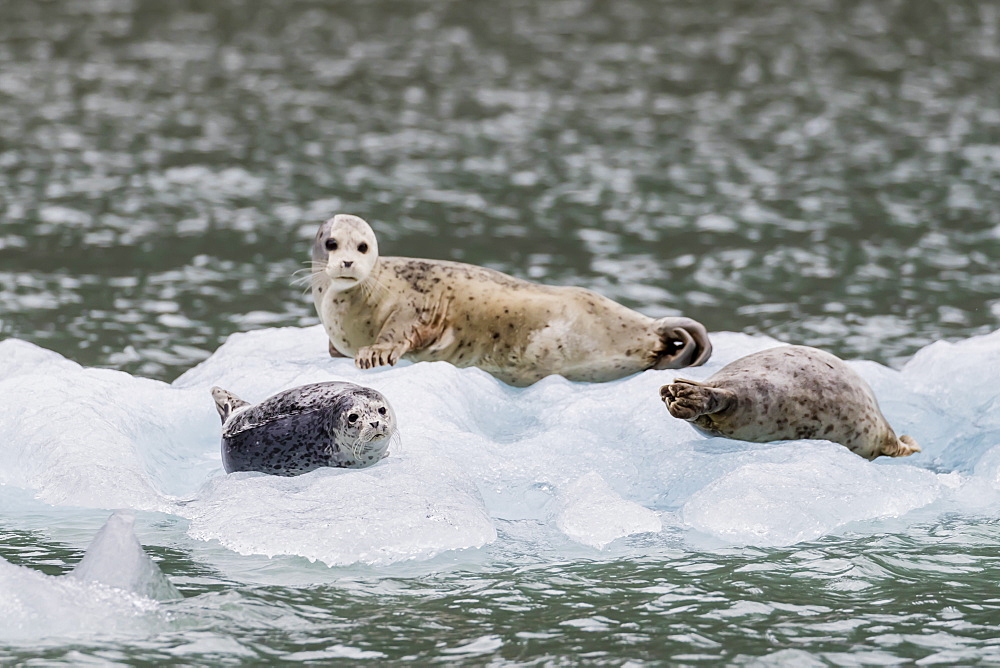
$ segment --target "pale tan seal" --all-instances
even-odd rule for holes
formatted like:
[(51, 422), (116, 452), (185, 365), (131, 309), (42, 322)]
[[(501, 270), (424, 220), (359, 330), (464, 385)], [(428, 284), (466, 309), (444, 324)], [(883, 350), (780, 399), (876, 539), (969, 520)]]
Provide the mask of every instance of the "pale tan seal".
[(902, 457), (921, 451), (913, 438), (905, 435), (898, 438), (881, 412), (871, 387), (848, 365), (832, 354), (807, 346), (782, 346), (749, 355), (734, 361), (703, 382), (680, 379), (661, 388), (661, 396), (672, 416), (689, 421), (695, 429), (709, 436), (721, 436), (744, 441), (759, 442), (799, 439), (823, 439), (842, 444), (869, 461), (879, 456)]
[(527, 386), (553, 373), (574, 381), (605, 382), (648, 369), (678, 368), (705, 363), (712, 351), (705, 327), (692, 319), (680, 317), (650, 318), (584, 288), (540, 285), (485, 268), (454, 262), (379, 256), (376, 238), (370, 226), (358, 216), (339, 214), (321, 225), (312, 247), (312, 289), (315, 306), (329, 336), (331, 354), (353, 357), (360, 369), (394, 364), (401, 358), (417, 361), (445, 360), (459, 367), (477, 366), (510, 385)]

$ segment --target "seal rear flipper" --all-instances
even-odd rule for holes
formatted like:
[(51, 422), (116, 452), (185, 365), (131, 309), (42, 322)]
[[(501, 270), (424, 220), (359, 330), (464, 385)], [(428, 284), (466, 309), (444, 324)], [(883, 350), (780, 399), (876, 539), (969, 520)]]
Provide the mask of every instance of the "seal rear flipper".
[(677, 379), (674, 383), (661, 387), (660, 395), (671, 415), (676, 418), (691, 421), (703, 415), (718, 413), (730, 407), (736, 399), (735, 394), (731, 391), (706, 385), (698, 382), (681, 379)]
[(211, 392), (223, 424), (232, 412), (238, 408), (251, 405), (250, 403), (239, 398), (232, 393), (216, 386), (212, 388)]
[(883, 446), (879, 454), (892, 457), (901, 457), (908, 456), (922, 451), (919, 445), (910, 435), (903, 435), (898, 438), (895, 443), (891, 443), (887, 445)]
[(654, 321), (654, 327), (661, 339), (663, 348), (656, 363), (651, 367), (658, 370), (703, 365), (712, 355), (712, 347), (706, 328), (700, 323), (690, 318), (682, 317), (665, 317)]

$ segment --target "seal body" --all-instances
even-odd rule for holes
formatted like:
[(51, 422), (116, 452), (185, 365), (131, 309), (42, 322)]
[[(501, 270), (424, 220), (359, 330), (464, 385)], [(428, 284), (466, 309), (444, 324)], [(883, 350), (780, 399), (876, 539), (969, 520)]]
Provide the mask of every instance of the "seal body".
[(844, 362), (832, 354), (806, 346), (782, 346), (752, 354), (734, 361), (703, 382), (680, 379), (661, 388), (661, 396), (672, 416), (689, 421), (696, 430), (708, 436), (721, 436), (744, 441), (759, 442), (799, 439), (824, 439), (842, 444), (857, 454), (870, 460), (880, 456), (907, 456), (921, 450), (910, 436), (897, 437), (880, 410), (870, 386)]
[(313, 245), (312, 291), (317, 312), (328, 334), (331, 355), (352, 357), (361, 369), (394, 364), (401, 358), (417, 361), (447, 361), (459, 367), (477, 366), (510, 385), (527, 386), (550, 374), (560, 374), (572, 381), (605, 382), (651, 368), (664, 369), (703, 364), (711, 355), (711, 345), (705, 327), (687, 317), (650, 318), (584, 288), (540, 285), (485, 268), (456, 262), (378, 256), (377, 241), (369, 225), (359, 217), (340, 214), (320, 226)]
[(359, 468), (370, 466), (386, 456), (390, 441), (396, 432), (396, 420), (393, 410), (383, 395), (372, 389), (345, 382), (327, 382), (301, 386), (279, 393), (253, 405), (218, 387), (211, 389), (222, 421), (222, 460), (226, 472), (255, 471), (286, 476), (299, 475), (323, 466)]

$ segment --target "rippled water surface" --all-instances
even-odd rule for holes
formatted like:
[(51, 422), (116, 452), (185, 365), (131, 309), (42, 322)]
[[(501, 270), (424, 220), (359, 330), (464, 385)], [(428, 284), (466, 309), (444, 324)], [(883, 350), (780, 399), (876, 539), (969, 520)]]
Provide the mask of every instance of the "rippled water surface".
[(307, 257), (307, 241), (319, 221), (342, 209), (371, 219), (386, 253), (472, 261), (532, 278), (591, 286), (653, 314), (684, 312), (719, 330), (760, 331), (891, 362), (934, 340), (993, 329), (1000, 317), (1000, 197), (999, 9), (991, 2), (806, 2), (802, 3), (586, 2), (507, 3), (443, 2), (276, 3), (7, 0), (0, 9), (0, 301), (3, 333), (36, 341), (85, 362), (170, 378), (209, 354), (230, 332), (257, 326), (313, 322), (310, 304), (288, 282)]
[[(549, 561), (537, 556), (496, 554), (484, 564), (450, 564), (440, 571), (379, 574), (284, 566), (318, 582), (309, 586), (242, 585), (190, 560), (183, 550), (151, 550), (188, 598), (170, 606), (170, 619), (160, 623), (151, 637), (105, 642), (100, 637), (9, 648), (3, 656), (16, 661), (34, 657), (78, 661), (87, 656), (108, 660), (209, 662), (231, 660), (436, 659), (483, 663), (493, 660), (534, 663), (585, 662), (619, 664), (629, 660), (708, 665), (724, 662), (753, 665), (889, 665), (919, 660), (921, 665), (965, 665), (1000, 658), (997, 622), (1000, 568), (995, 549), (1000, 536), (996, 521), (975, 525), (953, 520), (919, 526), (905, 534), (833, 538), (785, 549), (668, 550), (657, 559)], [(5, 532), (5, 557), (58, 574), (58, 563), (77, 561), (83, 553), (46, 541), (40, 533)]]
[[(294, 282), (318, 223), (339, 210), (362, 215), (375, 226), (383, 253), (475, 262), (535, 280), (587, 286), (654, 316), (684, 313), (714, 330), (760, 333), (896, 366), (933, 341), (962, 339), (998, 328), (1000, 307), (1000, 7), (990, 1), (659, 2), (652, 0), (254, 2), (121, 0), (1, 0), (0, 5), (0, 338), (23, 338), (78, 362), (168, 381), (205, 359), (234, 331), (315, 324), (311, 301)], [(1000, 661), (1000, 535), (996, 520), (959, 512), (872, 534), (851, 531), (786, 548), (740, 548), (661, 535), (649, 550), (638, 536), (618, 552), (539, 550), (493, 547), (409, 566), (332, 568), (298, 558), (248, 558), (187, 539), (157, 539), (157, 527), (183, 521), (144, 516), (142, 539), (188, 598), (128, 638), (95, 635), (0, 647), (0, 660), (198, 662), (404, 658), (541, 663), (650, 661), (870, 665), (920, 660), (929, 665)], [(70, 569), (107, 513), (89, 510), (82, 519), (45, 506), (27, 518), (0, 500), (0, 558), (55, 575)], [(501, 537), (524, 530), (516, 520), (497, 520)]]

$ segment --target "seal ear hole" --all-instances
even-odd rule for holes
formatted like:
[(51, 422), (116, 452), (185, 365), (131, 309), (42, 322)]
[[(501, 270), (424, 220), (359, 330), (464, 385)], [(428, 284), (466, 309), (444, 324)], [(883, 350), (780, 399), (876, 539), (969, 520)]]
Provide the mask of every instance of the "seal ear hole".
[(351, 425), (352, 424), (356, 423), (360, 416), (356, 413), (350, 413), (348, 416), (348, 421)]
[(363, 254), (367, 253), (368, 249), (368, 247), (367, 243), (363, 242), (358, 245), (358, 251)]
[(382, 406), (378, 408), (378, 413), (383, 416), (386, 415), (387, 411), (386, 407)]
[(330, 238), (325, 241), (325, 248), (329, 251), (334, 251), (338, 249), (338, 244), (336, 240), (332, 238)]

